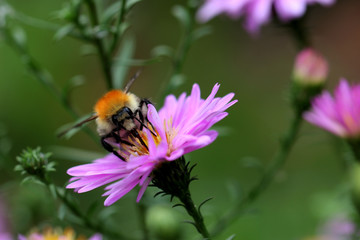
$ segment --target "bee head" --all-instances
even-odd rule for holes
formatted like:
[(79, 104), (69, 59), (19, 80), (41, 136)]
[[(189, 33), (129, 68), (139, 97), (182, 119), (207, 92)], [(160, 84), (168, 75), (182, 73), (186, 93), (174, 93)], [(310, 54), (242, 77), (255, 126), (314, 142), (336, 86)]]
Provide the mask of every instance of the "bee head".
[(128, 104), (129, 100), (130, 94), (124, 92), (120, 90), (111, 90), (102, 97), (99, 99), (94, 108), (95, 111), (97, 115), (100, 119), (107, 119), (111, 118), (111, 116), (115, 115), (118, 111)]

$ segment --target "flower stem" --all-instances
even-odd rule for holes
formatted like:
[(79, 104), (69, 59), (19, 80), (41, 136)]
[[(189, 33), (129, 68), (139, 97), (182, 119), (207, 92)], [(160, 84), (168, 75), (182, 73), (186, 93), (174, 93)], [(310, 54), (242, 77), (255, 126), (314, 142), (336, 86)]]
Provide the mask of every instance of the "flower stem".
[(196, 208), (194, 203), (191, 197), (189, 186), (192, 181), (198, 179), (195, 177), (191, 177), (191, 172), (195, 165), (189, 167), (190, 163), (188, 162), (186, 163), (184, 156), (174, 161), (164, 162), (155, 170), (153, 172), (153, 176), (152, 183), (162, 191), (157, 194), (167, 195), (171, 195), (171, 201), (175, 196), (180, 200), (182, 204), (177, 204), (174, 206), (183, 206), (186, 210), (189, 215), (193, 218), (194, 222), (188, 222), (194, 225), (199, 233), (206, 239), (210, 239), (209, 233), (204, 223), (204, 221), (200, 211), (201, 203), (200, 207)]
[[(100, 39), (95, 34), (93, 40), (93, 42), (98, 51), (100, 60), (105, 77), (106, 83), (107, 83), (107, 87), (109, 90), (113, 88), (113, 83), (112, 72), (111, 70), (112, 66), (111, 61), (107, 52), (104, 45), (104, 42)], [(92, 0), (88, 0), (86, 2), (89, 10), (90, 18), (94, 29), (95, 28), (99, 26), (99, 21), (96, 8), (95, 2)]]
[(139, 216), (140, 227), (141, 227), (143, 235), (142, 238), (144, 240), (149, 240), (149, 233), (146, 224), (146, 218), (145, 220), (147, 207), (146, 203), (144, 203), (144, 200), (145, 196), (142, 196), (143, 200), (136, 204)]
[(297, 46), (299, 50), (303, 49), (303, 48), (311, 46), (311, 41), (310, 43), (309, 35), (307, 32), (307, 30), (304, 25), (305, 18), (300, 18), (302, 19), (296, 19), (289, 22), (287, 26), (288, 26), (291, 34), (296, 43)]
[(124, 21), (125, 16), (126, 12), (126, 8), (127, 0), (122, 0), (121, 5), (119, 12), (119, 14), (116, 25), (116, 30), (114, 34), (110, 49), (110, 52), (113, 53), (116, 49), (117, 45), (119, 41), (120, 26)]
[(356, 162), (360, 163), (360, 142), (355, 140), (351, 141), (348, 141), (350, 147), (354, 156), (354, 158), (356, 161)]
[(221, 232), (238, 218), (245, 209), (249, 205), (257, 200), (265, 190), (269, 187), (277, 173), (282, 168), (285, 163), (294, 144), (299, 130), (302, 122), (301, 111), (297, 111), (293, 119), (287, 132), (284, 137), (280, 141), (280, 148), (273, 160), (271, 164), (265, 172), (260, 180), (257, 185), (252, 188), (249, 193), (243, 200), (238, 202), (236, 206), (216, 223), (215, 227), (211, 230), (211, 236), (215, 236)]
[(210, 239), (210, 235), (204, 223), (203, 217), (202, 216), (198, 208), (196, 208), (191, 197), (191, 194), (188, 188), (182, 195), (178, 196), (179, 200), (182, 202), (184, 207), (189, 215), (193, 218), (194, 222), (192, 223), (196, 228), (199, 233), (205, 238), (203, 239)]
[(184, 30), (184, 34), (181, 39), (175, 55), (172, 60), (172, 71), (169, 82), (167, 84), (160, 97), (161, 101), (163, 101), (167, 95), (176, 89), (180, 85), (178, 76), (180, 75), (183, 70), (184, 63), (191, 46), (193, 42), (193, 34), (195, 23), (195, 18), (196, 10), (191, 6), (187, 6), (187, 10), (189, 14), (189, 21), (186, 25)]

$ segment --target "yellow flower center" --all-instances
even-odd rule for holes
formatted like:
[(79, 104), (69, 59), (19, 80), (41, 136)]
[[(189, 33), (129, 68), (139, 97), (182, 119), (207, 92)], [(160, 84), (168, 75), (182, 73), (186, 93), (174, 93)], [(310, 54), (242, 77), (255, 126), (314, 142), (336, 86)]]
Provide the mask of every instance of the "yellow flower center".
[(173, 140), (177, 134), (178, 132), (178, 130), (173, 127), (173, 120), (171, 117), (168, 121), (164, 120), (164, 125), (167, 142), (169, 147), (167, 152), (167, 156), (170, 156), (173, 151), (175, 150), (173, 144)]
[(343, 117), (343, 120), (345, 124), (348, 129), (349, 131), (350, 129), (350, 135), (354, 133), (354, 131), (357, 131), (358, 125), (355, 121), (351, 114), (349, 113), (344, 113), (342, 117)]
[[(67, 228), (63, 231), (60, 229), (59, 229), (48, 228), (44, 230), (42, 235), (44, 240), (86, 240), (87, 238), (83, 236), (80, 236), (76, 237), (76, 235), (73, 229), (71, 228)], [(36, 232), (34, 232), (27, 238), (30, 240), (39, 239), (32, 234), (36, 234)]]
[[(131, 155), (134, 156), (148, 155), (149, 153), (148, 145), (149, 141), (148, 136), (145, 132), (138, 129), (136, 129), (134, 134), (128, 134), (127, 137), (120, 142), (120, 148), (118, 149), (119, 154), (124, 157), (127, 161)], [(154, 141), (156, 145), (159, 145), (162, 139), (154, 127), (149, 123), (147, 123), (146, 127), (151, 133), (152, 140)]]

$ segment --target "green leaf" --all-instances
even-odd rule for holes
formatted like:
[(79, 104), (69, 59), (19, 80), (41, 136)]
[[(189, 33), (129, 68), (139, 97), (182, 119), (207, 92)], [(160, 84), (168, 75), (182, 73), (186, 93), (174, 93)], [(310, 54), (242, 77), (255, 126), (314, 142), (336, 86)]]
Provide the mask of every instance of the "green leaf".
[(131, 26), (129, 23), (125, 22), (124, 22), (120, 25), (119, 36), (122, 36), (126, 31), (126, 30), (130, 28)]
[(198, 40), (199, 39), (212, 33), (212, 27), (208, 26), (203, 26), (193, 31), (192, 36), (192, 41)]
[(24, 169), (21, 165), (17, 165), (14, 167), (14, 171), (23, 171)]
[(64, 220), (65, 218), (66, 213), (67, 209), (65, 205), (63, 204), (61, 204), (58, 210), (58, 217), (60, 220)]
[(135, 5), (139, 2), (143, 1), (141, 0), (127, 0), (126, 5), (126, 10), (128, 11)]
[(117, 212), (117, 208), (113, 207), (108, 207), (104, 209), (97, 215), (98, 219), (102, 222), (105, 222), (107, 220), (113, 215)]
[(56, 187), (54, 184), (51, 184), (47, 187), (49, 187), (49, 190), (53, 198), (56, 199), (57, 198), (57, 194)]
[(233, 201), (240, 201), (242, 200), (244, 196), (244, 192), (243, 188), (238, 182), (234, 181), (229, 181), (231, 182), (227, 182), (226, 187), (227, 191), (229, 195), (229, 199)]
[(83, 76), (79, 75), (77, 75), (68, 80), (62, 91), (62, 93), (65, 99), (68, 100), (69, 100), (71, 92), (76, 88), (80, 86), (84, 85), (85, 81), (85, 78)]
[(26, 177), (22, 180), (20, 184), (22, 185), (28, 182), (35, 182), (36, 178), (32, 176), (28, 176)]
[(175, 55), (175, 53), (174, 49), (166, 45), (160, 45), (155, 47), (154, 47), (151, 52), (151, 55), (155, 57), (167, 57), (172, 59)]
[(110, 22), (112, 18), (116, 15), (117, 15), (120, 10), (121, 5), (121, 1), (116, 1), (116, 2), (112, 4), (107, 8), (106, 9), (102, 15), (102, 17), (101, 22), (106, 23), (106, 22)]
[(253, 157), (245, 157), (241, 159), (242, 162), (245, 167), (249, 168), (253, 168), (259, 170), (261, 172), (265, 171), (264, 170), (264, 166), (262, 162), (257, 158)]
[(25, 31), (22, 28), (18, 27), (14, 27), (13, 29), (12, 27), (11, 33), (14, 40), (18, 45), (24, 48), (26, 47), (27, 38), (26, 35)]
[(175, 88), (176, 89), (180, 86), (185, 82), (185, 76), (182, 74), (177, 74), (175, 75), (174, 75), (170, 78), (170, 82), (171, 90), (172, 92)]
[(71, 33), (74, 29), (75, 28), (73, 24), (71, 23), (66, 25), (65, 25), (62, 27), (55, 33), (54, 38), (57, 42), (58, 41), (62, 39)]
[(122, 65), (129, 66), (141, 66), (150, 65), (161, 61), (162, 59), (162, 57), (153, 57), (155, 58), (145, 59), (129, 59), (122, 62)]
[(172, 8), (172, 13), (186, 29), (187, 28), (190, 26), (191, 22), (191, 18), (190, 14), (186, 8), (182, 6), (178, 5), (177, 5)]
[(131, 59), (134, 53), (135, 49), (135, 39), (132, 35), (128, 35), (124, 37), (117, 56), (112, 68), (114, 78), (113, 79), (113, 87), (116, 89), (121, 89), (123, 86), (123, 84), (127, 75), (128, 70), (128, 66), (127, 66), (122, 62), (129, 60), (127, 59)]
[(96, 47), (93, 46), (95, 45), (85, 44), (81, 46), (80, 52), (82, 56), (86, 56), (93, 55), (97, 54), (97, 50)]
[(228, 238), (225, 240), (233, 240), (234, 239), (236, 235), (234, 234), (232, 235)]

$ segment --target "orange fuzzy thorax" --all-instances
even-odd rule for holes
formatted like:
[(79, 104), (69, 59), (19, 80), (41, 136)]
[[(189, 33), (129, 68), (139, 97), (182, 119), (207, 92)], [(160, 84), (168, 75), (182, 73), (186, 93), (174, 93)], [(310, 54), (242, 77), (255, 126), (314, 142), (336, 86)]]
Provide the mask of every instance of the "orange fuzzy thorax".
[(110, 117), (116, 113), (116, 112), (127, 104), (129, 100), (129, 95), (126, 93), (119, 90), (112, 90), (107, 93), (101, 98), (99, 99), (94, 108), (95, 111), (99, 119), (106, 119)]

